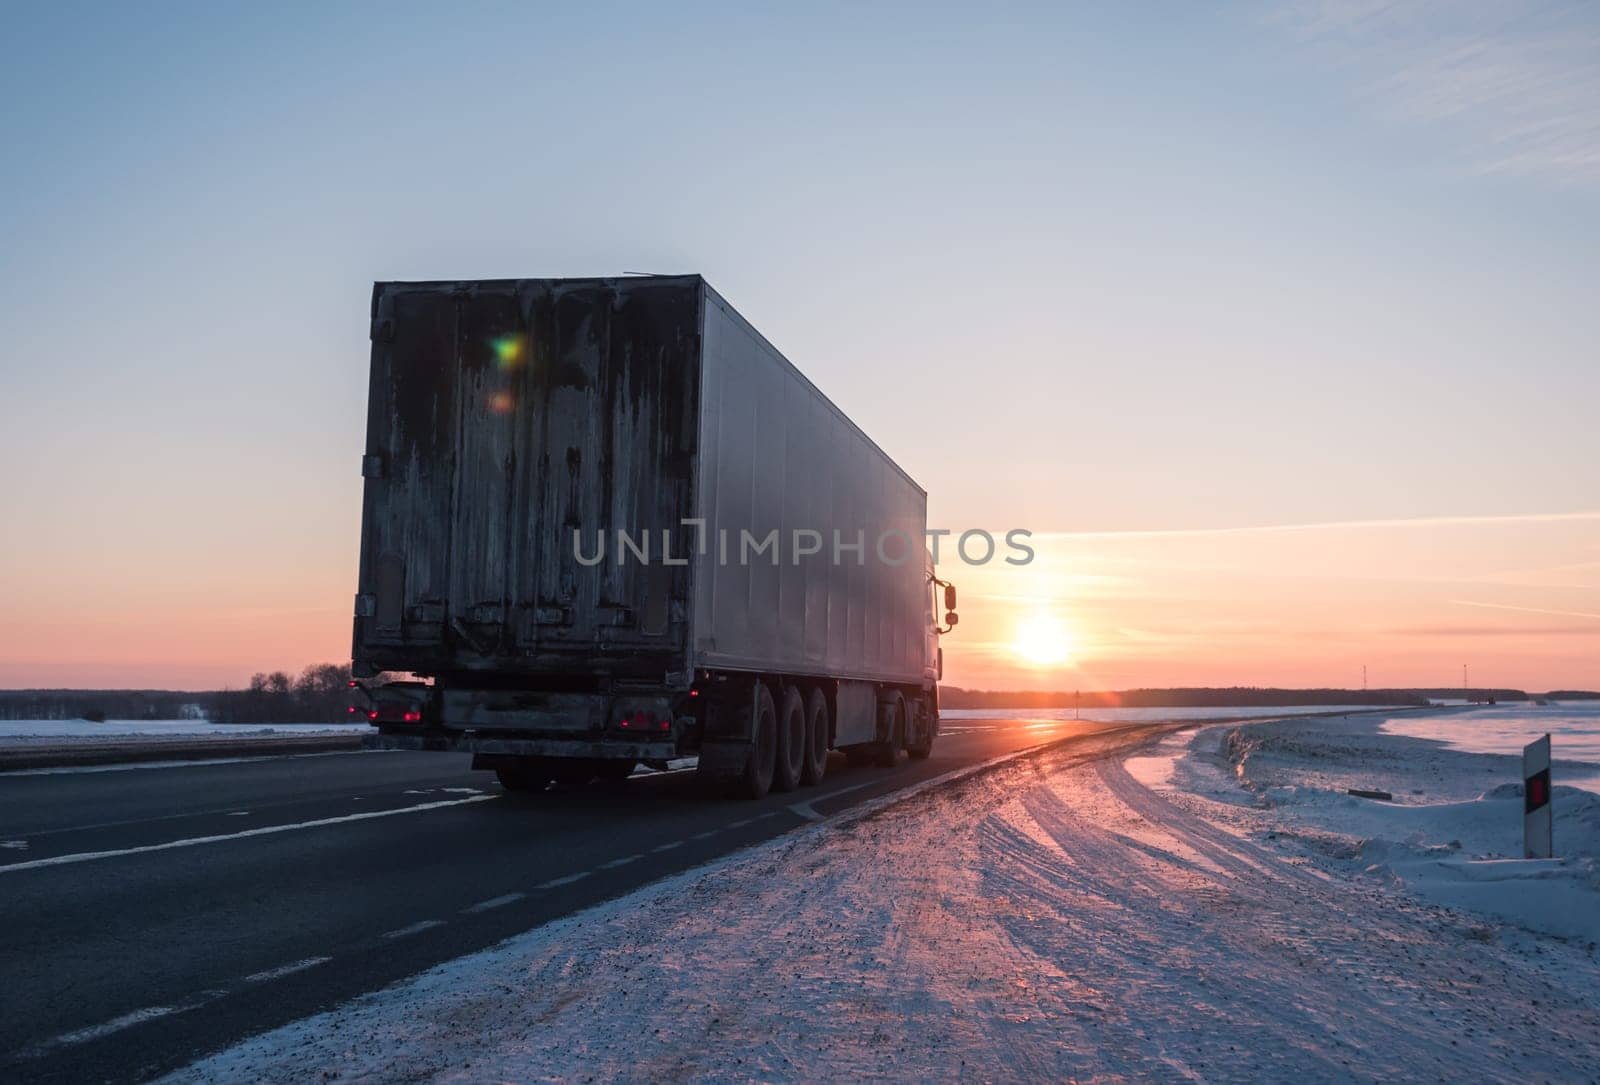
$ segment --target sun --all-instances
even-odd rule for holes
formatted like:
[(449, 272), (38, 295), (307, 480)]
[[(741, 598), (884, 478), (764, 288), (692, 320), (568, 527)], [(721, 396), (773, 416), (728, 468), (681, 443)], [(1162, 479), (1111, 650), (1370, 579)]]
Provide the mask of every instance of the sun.
[(1074, 646), (1071, 636), (1062, 624), (1053, 618), (1045, 615), (1037, 615), (1023, 621), (1011, 646), (1014, 653), (1024, 661), (1034, 666), (1045, 666), (1066, 662), (1073, 654)]

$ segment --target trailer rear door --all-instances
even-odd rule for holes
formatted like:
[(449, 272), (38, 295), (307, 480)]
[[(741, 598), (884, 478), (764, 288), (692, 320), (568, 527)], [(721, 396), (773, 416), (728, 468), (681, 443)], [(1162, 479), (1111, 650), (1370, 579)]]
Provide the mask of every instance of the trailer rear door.
[[(379, 284), (375, 298), (373, 375), (369, 424), (369, 477), (364, 513), (362, 591), (370, 600), (371, 619), (357, 619), (356, 655), (426, 673), (459, 669), (625, 672), (633, 664), (659, 672), (663, 657), (681, 653), (688, 616), (688, 568), (660, 561), (666, 530), (675, 556), (685, 555), (695, 533), (678, 522), (690, 515), (699, 393), (698, 279), (483, 282), (460, 284)], [(617, 562), (617, 530), (649, 543), (652, 560)], [(575, 556), (574, 533), (589, 556), (605, 537), (606, 561), (588, 565)]]

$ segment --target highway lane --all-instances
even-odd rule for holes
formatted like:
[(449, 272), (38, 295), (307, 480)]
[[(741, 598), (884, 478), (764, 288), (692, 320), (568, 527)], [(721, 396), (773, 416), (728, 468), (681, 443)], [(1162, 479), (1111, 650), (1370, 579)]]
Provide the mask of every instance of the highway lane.
[(258, 1031), (287, 1022), (664, 876), (682, 871), (880, 795), (1013, 751), (1107, 726), (1092, 722), (950, 721), (929, 760), (888, 769), (850, 768), (837, 755), (822, 786), (751, 802), (705, 797), (689, 772), (636, 776), (622, 784), (534, 795), (502, 793), (491, 774), (470, 772), (466, 756), (398, 753), (331, 754), (166, 768), (0, 775), (0, 1074), (27, 1081), (143, 1080)]

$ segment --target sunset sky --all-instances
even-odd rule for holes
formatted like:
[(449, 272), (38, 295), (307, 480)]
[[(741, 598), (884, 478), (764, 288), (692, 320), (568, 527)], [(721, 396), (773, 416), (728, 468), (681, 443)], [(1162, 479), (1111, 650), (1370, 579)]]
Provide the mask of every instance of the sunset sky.
[(349, 654), (366, 394), (368, 298), (373, 280), (701, 272), (928, 490), (934, 525), (1034, 530), (1039, 557), (1029, 568), (941, 566), (962, 587), (962, 626), (946, 642), (947, 682), (991, 688), (1120, 688), (1145, 685), (1343, 685), (1456, 685), (1467, 663), (1475, 685), (1600, 687), (1600, 8), (1590, 4), (1320, 2), (1007, 8), (664, 6), (374, 6), (12, 11), (0, 44), (0, 405), (0, 613), (0, 686), (218, 686)]

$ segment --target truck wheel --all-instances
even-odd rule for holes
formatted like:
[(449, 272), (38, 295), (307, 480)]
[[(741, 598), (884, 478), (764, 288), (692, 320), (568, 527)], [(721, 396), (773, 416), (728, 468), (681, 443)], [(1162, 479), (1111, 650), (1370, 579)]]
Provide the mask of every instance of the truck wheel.
[(530, 758), (522, 763), (496, 768), (496, 775), (502, 787), (509, 791), (544, 791), (551, 781), (551, 775), (548, 770)]
[(749, 755), (743, 771), (735, 783), (735, 793), (741, 797), (759, 799), (765, 796), (771, 788), (776, 767), (778, 739), (778, 724), (776, 710), (770, 690), (763, 682), (757, 686), (752, 724), (752, 738)]
[(822, 781), (825, 775), (828, 755), (830, 721), (826, 696), (821, 689), (813, 688), (806, 698), (806, 755), (800, 783), (807, 786), (814, 786)]
[(596, 776), (596, 763), (586, 758), (554, 758), (552, 762), (552, 770), (555, 781), (565, 787), (580, 788), (588, 786)]
[(807, 725), (804, 699), (798, 688), (787, 684), (783, 691), (782, 702), (778, 712), (778, 736), (776, 765), (772, 789), (779, 792), (789, 792), (798, 787), (804, 772), (807, 753)]
[(899, 751), (904, 742), (906, 730), (905, 724), (906, 716), (904, 699), (902, 694), (895, 690), (891, 698), (892, 709), (890, 733), (884, 741), (872, 744), (874, 764), (879, 767), (892, 768), (896, 765)]
[(932, 707), (927, 699), (923, 698), (918, 703), (920, 723), (916, 730), (916, 737), (914, 741), (908, 741), (907, 750), (909, 757), (914, 760), (926, 760), (930, 755), (934, 741), (935, 719), (932, 714)]
[(635, 762), (630, 760), (606, 759), (598, 763), (597, 774), (601, 781), (611, 783), (624, 781), (631, 775), (635, 767)]

